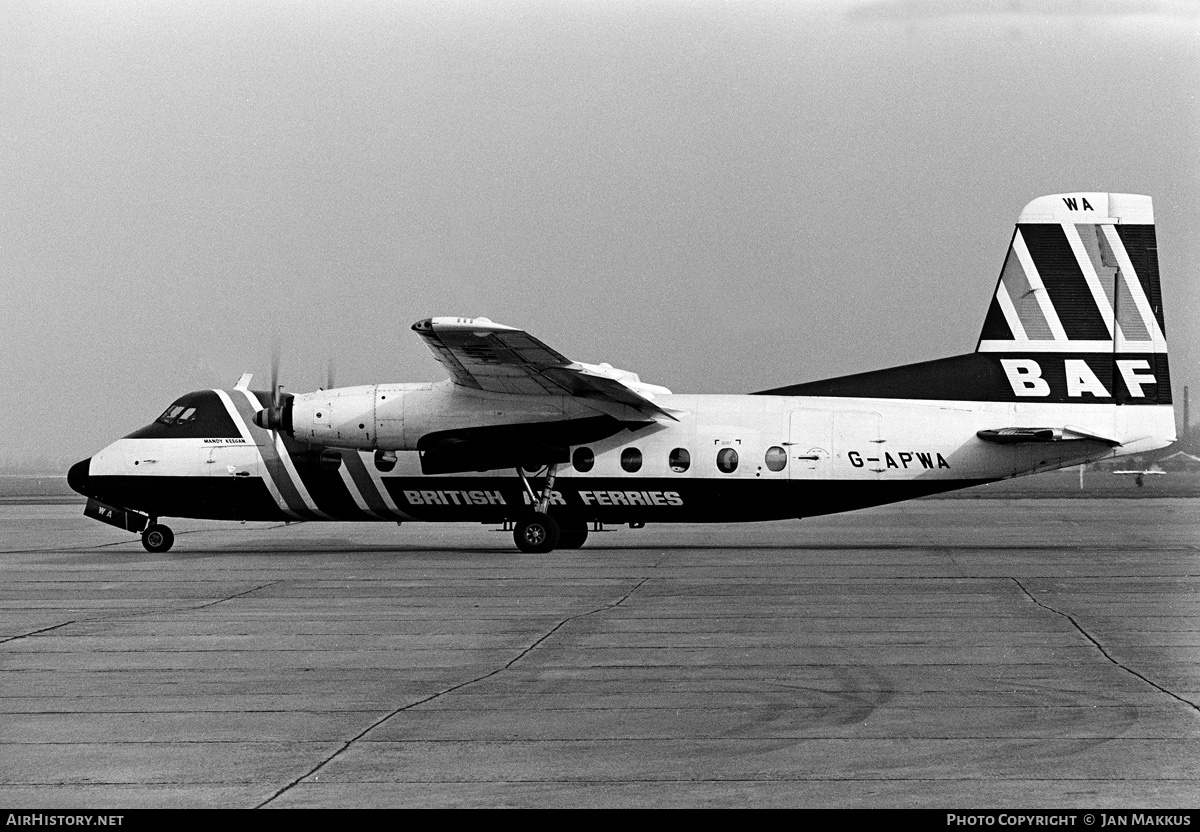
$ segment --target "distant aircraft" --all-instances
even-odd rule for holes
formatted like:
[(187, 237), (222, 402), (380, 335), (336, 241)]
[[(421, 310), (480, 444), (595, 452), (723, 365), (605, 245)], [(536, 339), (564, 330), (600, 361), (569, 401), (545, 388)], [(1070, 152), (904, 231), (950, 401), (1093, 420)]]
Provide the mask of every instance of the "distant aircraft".
[(1144, 480), (1145, 476), (1165, 475), (1165, 471), (1150, 469), (1133, 469), (1129, 470), (1116, 470), (1111, 473), (1115, 475), (1134, 475), (1137, 487), (1144, 487)]
[(591, 525), (775, 520), (846, 511), (1163, 447), (1175, 439), (1152, 204), (1146, 195), (1075, 193), (1039, 197), (1022, 210), (974, 353), (743, 395), (678, 395), (622, 370), (570, 360), (525, 332), (481, 318), (435, 317), (411, 327), (451, 375), (442, 383), (378, 384), (282, 395), (274, 377), (270, 391), (252, 391), (246, 374), (232, 390), (194, 391), (176, 400), (156, 420), (70, 468), (70, 487), (87, 496), (86, 515), (139, 534), (147, 551), (166, 552), (174, 540), (162, 517), (250, 520), (446, 521), (512, 524), (516, 546), (526, 553), (583, 546)]

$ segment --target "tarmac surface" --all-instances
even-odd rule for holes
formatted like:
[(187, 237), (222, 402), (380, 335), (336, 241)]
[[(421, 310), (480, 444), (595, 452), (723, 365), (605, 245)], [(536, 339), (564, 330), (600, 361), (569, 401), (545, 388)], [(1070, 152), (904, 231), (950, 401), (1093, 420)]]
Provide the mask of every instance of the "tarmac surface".
[(944, 808), (1195, 808), (1200, 787), (1200, 504), (1192, 499), (1011, 500), (923, 500), (834, 517), (775, 524), (652, 527), (593, 534), (585, 548), (538, 556), (518, 554), (509, 534), (466, 525), (245, 524), (175, 521), (176, 549), (149, 556), (134, 536), (82, 517), (82, 505), (0, 505), (0, 805), (20, 808), (515, 806), (933, 807)]

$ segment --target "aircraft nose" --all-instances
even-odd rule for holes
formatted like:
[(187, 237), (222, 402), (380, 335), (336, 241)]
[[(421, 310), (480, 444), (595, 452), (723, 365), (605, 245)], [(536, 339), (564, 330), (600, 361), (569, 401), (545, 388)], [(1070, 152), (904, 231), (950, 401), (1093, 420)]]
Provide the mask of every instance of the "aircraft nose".
[(86, 496), (90, 496), (87, 491), (89, 482), (90, 457), (74, 464), (69, 470), (67, 474), (67, 481), (70, 488), (75, 491)]

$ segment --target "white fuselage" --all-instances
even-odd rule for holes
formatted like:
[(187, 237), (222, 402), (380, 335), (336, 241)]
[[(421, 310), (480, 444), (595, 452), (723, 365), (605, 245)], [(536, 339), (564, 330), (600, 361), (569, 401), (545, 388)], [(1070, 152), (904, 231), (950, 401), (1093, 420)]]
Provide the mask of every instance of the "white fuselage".
[[(1172, 407), (952, 401), (746, 395), (661, 395), (655, 401), (672, 412), (678, 421), (660, 421), (589, 444), (595, 463), (585, 472), (568, 463), (558, 467), (559, 480), (596, 478), (688, 480), (794, 480), (876, 482), (923, 480), (994, 480), (1163, 447), (1175, 439)], [(470, 395), (444, 385), (376, 385), (313, 393), (312, 417), (334, 405), (327, 434), (295, 437), (327, 447), (358, 451), (375, 478), (447, 477), (422, 474), (417, 454), (401, 452), (392, 471), (375, 471), (369, 451), (377, 448), (412, 449), (422, 434), (464, 425), (505, 424), (597, 414), (576, 400)], [(279, 437), (239, 419), (240, 440), (122, 438), (91, 458), (92, 477), (260, 477), (272, 460), (286, 473), (295, 467)], [(1122, 443), (1116, 447), (1089, 440), (1005, 445), (980, 440), (976, 432), (1001, 427), (1041, 427), (1068, 426)], [(452, 474), (472, 478), (513, 478), (512, 470)], [(635, 449), (642, 463), (634, 470), (622, 464), (622, 452)], [(736, 453), (735, 467), (719, 467), (718, 456), (726, 447)], [(686, 471), (670, 464), (676, 448), (687, 451)], [(218, 391), (231, 413), (237, 414), (231, 403), (240, 391)], [(787, 461), (779, 467), (780, 450), (774, 451), (775, 465), (768, 464), (767, 454), (780, 448)]]

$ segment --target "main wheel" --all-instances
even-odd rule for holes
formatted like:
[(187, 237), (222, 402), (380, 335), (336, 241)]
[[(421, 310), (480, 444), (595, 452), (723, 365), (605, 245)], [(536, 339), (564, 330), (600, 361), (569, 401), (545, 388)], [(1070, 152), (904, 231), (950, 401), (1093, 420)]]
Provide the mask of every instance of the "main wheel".
[(168, 526), (157, 524), (152, 524), (143, 531), (141, 538), (143, 546), (148, 552), (159, 553), (168, 551), (173, 546), (174, 536), (172, 531)]
[(562, 520), (558, 547), (575, 549), (583, 546), (588, 536), (588, 523), (583, 520), (572, 521), (568, 520)]
[(517, 521), (514, 531), (514, 540), (519, 550), (525, 553), (547, 553), (551, 551), (558, 545), (560, 537), (560, 529), (556, 520), (548, 514), (535, 514)]

